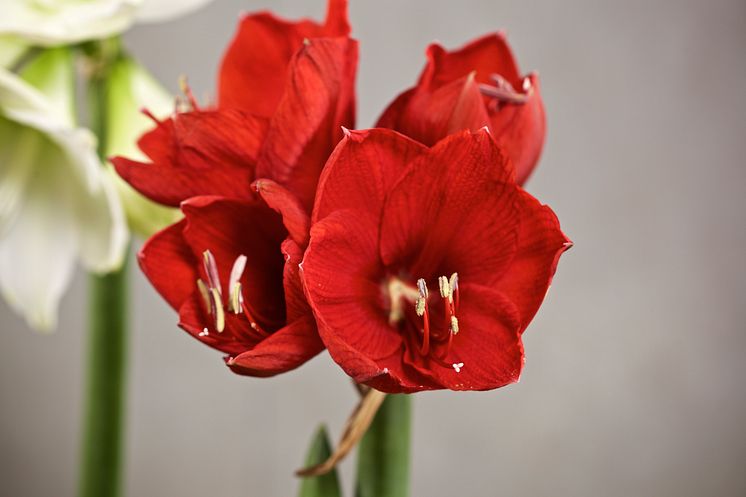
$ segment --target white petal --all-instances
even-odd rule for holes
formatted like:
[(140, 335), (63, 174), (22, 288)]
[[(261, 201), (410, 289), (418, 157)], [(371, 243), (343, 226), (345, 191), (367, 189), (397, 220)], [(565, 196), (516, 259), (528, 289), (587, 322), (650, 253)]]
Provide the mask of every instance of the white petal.
[(110, 176), (102, 166), (95, 153), (96, 139), (88, 130), (72, 128), (40, 92), (13, 75), (0, 69), (0, 112), (2, 128), (0, 179), (9, 181), (0, 191), (0, 290), (14, 307), (25, 316), (32, 326), (49, 329), (54, 326), (58, 302), (68, 283), (76, 254), (88, 269), (99, 271), (115, 269), (121, 262), (128, 237), (123, 213)]
[(28, 48), (27, 44), (26, 44), (14, 37), (2, 36), (4, 37), (0, 37), (0, 67), (6, 68), (11, 67)]
[[(55, 327), (58, 303), (70, 280), (76, 252), (76, 229), (74, 216), (69, 207), (68, 197), (72, 192), (67, 188), (61, 188), (57, 181), (66, 181), (59, 164), (47, 163), (33, 171), (24, 196), (11, 225), (7, 227), (0, 241), (0, 289), (9, 304), (25, 317), (32, 327), (42, 330), (50, 330)], [(25, 142), (36, 141), (34, 164), (55, 160), (45, 137), (39, 132), (26, 128), (23, 133), (28, 135)]]
[(181, 15), (183, 15), (198, 9), (212, 0), (145, 0), (144, 4), (140, 8), (137, 13), (137, 21), (145, 23), (152, 22), (160, 22), (172, 19)]
[(127, 29), (132, 24), (136, 11), (144, 0), (2, 0), (2, 12), (0, 12), (0, 35), (15, 35), (32, 43), (44, 46), (74, 43), (92, 39), (99, 39), (118, 34)]

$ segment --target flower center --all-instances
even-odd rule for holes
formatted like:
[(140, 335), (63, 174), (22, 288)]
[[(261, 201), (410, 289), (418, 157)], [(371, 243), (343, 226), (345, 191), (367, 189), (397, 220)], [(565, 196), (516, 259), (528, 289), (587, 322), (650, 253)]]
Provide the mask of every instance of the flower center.
[[(217, 264), (213, 254), (207, 249), (203, 253), (203, 268), (206, 276), (207, 282), (200, 278), (197, 279), (197, 286), (203, 299), (207, 312), (213, 319), (213, 325), (218, 334), (225, 330), (226, 312), (237, 315), (242, 314), (247, 318), (252, 328), (263, 334), (267, 334), (259, 325), (254, 317), (255, 313), (251, 311), (244, 299), (242, 289), (241, 279), (245, 270), (247, 259), (246, 255), (240, 255), (235, 259), (230, 273), (228, 287), (228, 294), (224, 300)], [(199, 336), (207, 336), (209, 332), (206, 327)]]
[[(431, 296), (425, 279), (421, 278), (416, 281), (416, 288), (398, 278), (393, 277), (389, 279), (387, 286), (390, 302), (389, 322), (392, 326), (407, 318), (406, 305), (413, 306), (417, 320), (408, 319), (409, 323), (417, 330), (420, 341), (419, 351), (422, 356), (429, 356), (441, 362), (447, 357), (450, 352), (453, 338), (459, 331), (459, 322), (457, 315), (459, 304), (459, 293), (458, 274), (454, 273), (449, 277), (441, 275), (438, 279), (439, 294), (443, 308), (443, 315), (442, 326), (438, 327), (431, 315), (438, 302), (430, 302)], [(441, 351), (445, 349), (443, 354), (436, 354), (434, 344), (438, 344)]]
[(482, 94), (492, 99), (490, 102), (490, 110), (496, 111), (500, 109), (503, 105), (508, 103), (515, 104), (524, 104), (528, 99), (532, 90), (531, 82), (529, 78), (525, 78), (522, 83), (523, 88), (523, 92), (519, 92), (512, 86), (510, 82), (498, 74), (492, 74), (490, 78), (494, 84), (479, 84), (479, 89)]

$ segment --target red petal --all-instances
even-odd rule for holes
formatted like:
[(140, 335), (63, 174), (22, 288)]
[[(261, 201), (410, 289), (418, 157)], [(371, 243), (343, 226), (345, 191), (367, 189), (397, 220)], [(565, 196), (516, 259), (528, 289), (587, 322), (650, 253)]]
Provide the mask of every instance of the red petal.
[(330, 39), (316, 39), (308, 41), (290, 63), (291, 68), (284, 93), (272, 118), (265, 143), (257, 165), (257, 177), (273, 179), (294, 193), (310, 213), (319, 176), (329, 155), (342, 136), (341, 126), (353, 127), (354, 121), (354, 81), (357, 62), (357, 42), (343, 38)]
[(283, 243), (281, 249), (285, 259), (285, 263), (283, 275), (283, 283), (285, 294), (287, 321), (290, 322), (312, 312), (306, 300), (300, 276), (299, 264), (302, 262), (303, 254), (303, 250), (291, 239), (286, 239)]
[(228, 365), (236, 374), (260, 377), (268, 377), (294, 369), (301, 365), (322, 351), (324, 347), (317, 333), (313, 318), (310, 314), (305, 317), (297, 320), (278, 330), (251, 349), (241, 353), (234, 358), (226, 360)]
[(497, 280), (506, 269), (515, 251), (519, 216), (517, 205), (517, 188), (512, 182), (512, 170), (489, 134), (485, 130), (477, 133), (464, 132), (450, 136), (437, 144), (428, 155), (414, 161), (405, 175), (393, 189), (387, 198), (381, 223), (381, 258), (387, 267), (407, 267), (413, 277), (429, 279), (457, 271), (461, 280), (467, 282), (479, 282), (486, 285)]
[(380, 119), (377, 127), (390, 127), (426, 145), (431, 146), (444, 137), (461, 130), (470, 130), (475, 131), (491, 124), (485, 107), (484, 99), (472, 74), (454, 81), (439, 88), (432, 92), (424, 91), (407, 92), (395, 100)]
[(173, 308), (177, 310), (192, 293), (195, 288), (198, 276), (196, 270), (196, 260), (190, 248), (186, 243), (182, 233), (187, 221), (182, 220), (156, 233), (146, 242), (138, 253), (138, 259), (141, 269), (159, 293), (169, 304)]
[(520, 324), (517, 309), (503, 294), (490, 288), (477, 285), (464, 284), (460, 286), (461, 303), (458, 315), (460, 331), (453, 338), (453, 347), (444, 366), (431, 362), (432, 371), (444, 388), (455, 390), (488, 390), (504, 386), (518, 381), (523, 365), (523, 350), (519, 330)]
[(516, 170), (516, 183), (521, 184), (525, 183), (538, 162), (542, 151), (546, 133), (546, 123), (543, 102), (541, 98), (538, 77), (535, 73), (527, 77), (531, 85), (527, 101), (521, 105), (506, 105), (490, 116), (490, 127), (498, 143), (512, 160)]
[(385, 128), (394, 130), (398, 130), (406, 134), (403, 130), (407, 125), (405, 119), (406, 110), (411, 99), (418, 88), (414, 87), (407, 90), (398, 95), (388, 106), (378, 120), (376, 124), (376, 128)]
[(112, 160), (119, 174), (136, 189), (156, 202), (177, 207), (180, 202), (190, 197), (200, 195), (219, 195), (246, 199), (253, 195), (250, 188), (258, 153), (266, 132), (266, 121), (237, 111), (199, 111), (176, 115), (171, 120), (160, 123), (156, 129), (144, 135), (140, 142), (141, 149), (154, 161), (151, 165), (119, 157)]
[(301, 246), (305, 247), (308, 241), (310, 226), (310, 218), (297, 198), (293, 194), (283, 187), (271, 180), (261, 179), (254, 182), (252, 186), (260, 195), (270, 208), (281, 214), (286, 229), (293, 240)]
[[(351, 211), (338, 211), (313, 226), (309, 246), (305, 254), (302, 266), (302, 276), (310, 304), (318, 319), (321, 335), (333, 358), (345, 368), (347, 363), (338, 354), (347, 355), (349, 349), (371, 361), (375, 361), (390, 356), (400, 349), (402, 341), (399, 335), (388, 326), (382, 306), (382, 282), (377, 280), (382, 274), (382, 269), (377, 263), (376, 249), (377, 241), (375, 225), (359, 221)], [(376, 376), (382, 368), (363, 371), (362, 376)], [(360, 378), (361, 371), (347, 372), (356, 378)]]
[(516, 89), (520, 89), (520, 72), (514, 57), (503, 33), (495, 33), (481, 37), (454, 51), (448, 51), (438, 44), (433, 44), (428, 47), (427, 52), (428, 62), (420, 78), (418, 85), (433, 90), (476, 71), (476, 80), (481, 83), (491, 82), (490, 75), (499, 74), (510, 82)]
[(323, 25), (307, 19), (296, 22), (292, 22), (278, 18), (268, 12), (260, 13), (244, 17), (234, 38), (225, 54), (221, 65), (219, 83), (219, 107), (233, 107), (243, 109), (262, 116), (269, 117), (273, 114), (285, 90), (288, 73), (288, 65), (293, 56), (302, 46), (305, 39), (324, 37), (343, 37), (348, 35), (350, 30), (347, 18), (347, 0), (329, 0), (327, 18)]
[(351, 131), (338, 145), (328, 160), (320, 181), (313, 217), (314, 221), (322, 219), (335, 210), (350, 209), (361, 210), (360, 215), (370, 215), (378, 220), (383, 205), (384, 197), (412, 160), (427, 153), (428, 149), (420, 144), (391, 130), (379, 129), (373, 129), (362, 131)]
[(241, 255), (247, 256), (247, 264), (241, 281), (246, 302), (258, 315), (254, 316), (261, 326), (268, 331), (279, 328), (285, 323), (285, 309), (282, 279), (284, 261), (279, 247), (287, 234), (282, 224), (280, 216), (261, 202), (250, 202), (225, 199), (218, 197), (195, 197), (181, 204), (188, 224), (184, 231), (184, 238), (200, 261), (205, 250), (210, 250), (216, 261), (224, 295), (229, 295), (228, 279), (235, 260)]
[(566, 250), (572, 246), (572, 242), (562, 233), (557, 217), (549, 207), (542, 205), (528, 193), (520, 191), (520, 200), (521, 220), (518, 235), (516, 254), (509, 268), (497, 284), (497, 288), (515, 304), (519, 312), (522, 332), (526, 328), (536, 313), (547, 292), (561, 255)]
[(389, 325), (382, 287), (384, 274), (377, 257), (377, 229), (370, 217), (359, 218), (359, 212), (347, 211), (336, 211), (312, 227), (310, 244), (305, 254), (301, 272), (309, 302), (316, 317), (320, 335), (332, 358), (356, 381), (387, 392), (415, 391), (435, 387), (430, 380), (402, 363), (404, 343), (399, 331)]

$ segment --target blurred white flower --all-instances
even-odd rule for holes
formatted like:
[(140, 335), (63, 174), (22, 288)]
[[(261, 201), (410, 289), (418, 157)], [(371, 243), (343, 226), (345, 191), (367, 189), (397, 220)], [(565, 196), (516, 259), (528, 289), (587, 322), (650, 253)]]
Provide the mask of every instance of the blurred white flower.
[[(121, 156), (148, 161), (137, 145), (138, 138), (145, 132), (153, 128), (156, 124), (140, 110), (146, 108), (152, 115), (162, 118), (174, 112), (174, 97), (165, 90), (145, 69), (130, 57), (122, 56), (114, 62), (107, 79), (107, 132), (106, 153), (108, 157)], [(135, 190), (116, 173), (111, 164), (107, 164), (107, 170), (114, 180), (126, 214), (129, 227), (134, 232), (144, 237), (148, 237), (181, 217), (181, 210), (164, 207), (149, 200)]]
[(135, 22), (160, 22), (187, 13), (200, 7), (211, 0), (0, 0), (0, 36), (19, 37), (33, 44), (48, 46), (75, 43), (88, 40), (104, 38), (119, 34), (127, 29)]
[(97, 158), (95, 137), (87, 130), (74, 126), (74, 81), (72, 57), (66, 48), (44, 51), (23, 70), (22, 78), (0, 68), (0, 290), (11, 306), (24, 316), (32, 327), (42, 330), (54, 329), (59, 301), (70, 280), (76, 257), (89, 270), (103, 272), (115, 269), (121, 264), (127, 240), (125, 220), (112, 180)]

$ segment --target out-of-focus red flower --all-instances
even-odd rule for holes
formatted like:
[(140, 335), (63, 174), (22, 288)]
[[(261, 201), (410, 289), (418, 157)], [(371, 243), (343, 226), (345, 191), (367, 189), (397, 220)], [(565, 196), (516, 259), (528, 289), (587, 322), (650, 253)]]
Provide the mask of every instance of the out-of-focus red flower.
[(517, 183), (522, 184), (526, 181), (539, 159), (545, 136), (545, 118), (537, 73), (522, 76), (503, 33), (497, 33), (482, 37), (457, 50), (449, 52), (436, 43), (427, 48), (427, 63), (416, 86), (399, 95), (389, 106), (379, 120), (377, 126), (394, 129), (429, 146), (455, 131), (466, 129), (475, 130), (488, 126), (496, 140), (515, 164)]
[(561, 253), (570, 246), (554, 213), (515, 184), (513, 167), (487, 131), (454, 133), (430, 148), (388, 129), (349, 132), (329, 159), (319, 185), (309, 245), (304, 257), (301, 274), (308, 298), (316, 316), (320, 334), (333, 359), (356, 381), (386, 392), (409, 392), (432, 389), (477, 390), (492, 389), (517, 381), (524, 363), (521, 335), (537, 311), (547, 291)]
[(138, 144), (150, 163), (119, 157), (112, 160), (119, 174), (135, 188), (154, 201), (171, 206), (180, 206), (186, 218), (151, 237), (139, 253), (140, 266), (157, 290), (179, 314), (181, 327), (204, 343), (228, 354), (226, 362), (236, 373), (265, 377), (295, 368), (324, 349), (303, 292), (297, 268), (308, 240), (310, 213), (319, 176), (325, 162), (342, 135), (342, 126), (354, 126), (354, 82), (357, 60), (357, 43), (348, 37), (346, 0), (330, 0), (327, 19), (323, 25), (306, 19), (294, 24), (264, 13), (245, 17), (222, 62), (218, 107), (200, 109), (187, 89), (189, 109), (157, 122), (156, 128), (142, 137)]

